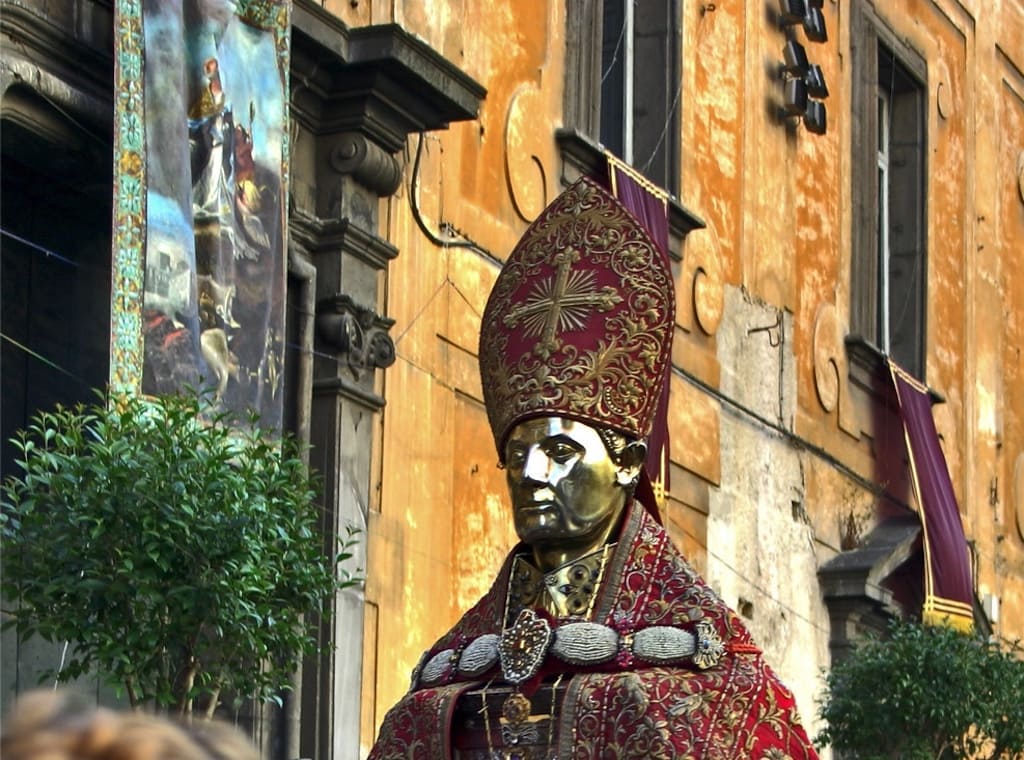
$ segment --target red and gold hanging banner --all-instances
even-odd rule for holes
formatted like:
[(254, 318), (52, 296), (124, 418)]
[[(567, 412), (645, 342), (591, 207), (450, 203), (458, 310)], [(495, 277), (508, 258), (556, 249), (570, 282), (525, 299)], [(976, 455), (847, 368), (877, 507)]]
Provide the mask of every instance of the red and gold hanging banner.
[[(611, 192), (637, 219), (650, 235), (660, 252), (665, 269), (671, 273), (671, 263), (669, 255), (668, 194), (612, 154), (606, 152), (608, 177)], [(670, 443), (668, 425), (668, 400), (672, 365), (670, 361), (665, 368), (657, 414), (647, 442), (648, 452), (643, 475), (638, 486), (638, 497), (660, 521), (670, 483)]]
[(890, 361), (890, 368), (898, 399), (906, 437), (914, 489), (919, 506), (924, 538), (925, 566), (925, 598), (922, 616), (925, 623), (938, 625), (945, 624), (964, 631), (973, 630), (973, 585), (969, 551), (957, 503), (945, 458), (940, 445), (931, 410), (931, 399), (927, 388)]

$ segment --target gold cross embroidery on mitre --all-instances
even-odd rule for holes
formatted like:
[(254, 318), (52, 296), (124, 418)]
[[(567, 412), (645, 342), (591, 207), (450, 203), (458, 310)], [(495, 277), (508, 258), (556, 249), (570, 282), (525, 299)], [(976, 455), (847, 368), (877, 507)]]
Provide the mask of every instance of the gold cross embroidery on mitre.
[(595, 284), (596, 274), (593, 270), (573, 270), (572, 265), (581, 259), (580, 252), (572, 248), (556, 253), (552, 260), (557, 272), (537, 283), (523, 303), (510, 311), (504, 318), (504, 324), (508, 327), (515, 327), (521, 320), (524, 325), (524, 335), (531, 337), (540, 336), (535, 351), (545, 358), (562, 346), (557, 334), (584, 327), (588, 315), (595, 309), (602, 312), (608, 312), (623, 300), (611, 285), (599, 288)]

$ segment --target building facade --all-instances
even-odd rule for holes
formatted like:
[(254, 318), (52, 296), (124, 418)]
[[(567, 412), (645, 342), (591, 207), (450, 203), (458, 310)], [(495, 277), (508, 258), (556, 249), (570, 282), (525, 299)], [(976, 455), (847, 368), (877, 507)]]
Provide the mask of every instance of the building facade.
[[(925, 564), (920, 515), (886, 363), (890, 358), (928, 388), (972, 563), (976, 626), (1010, 640), (1024, 636), (1024, 263), (1024, 5), (1018, 0), (829, 0), (819, 3), (571, 0), (475, 3), (296, 0), (293, 9), (286, 426), (313, 443), (311, 462), (325, 477), (325, 529), (361, 528), (365, 587), (342, 595), (321, 636), (337, 646), (303, 667), (301, 694), (266, 722), (268, 752), (280, 757), (350, 758), (366, 754), (385, 711), (404, 692), (420, 653), (484, 592), (515, 537), (483, 406), (476, 356), (481, 312), (502, 261), (532, 218), (569, 182), (615, 154), (667, 192), (678, 304), (671, 395), (671, 486), (663, 512), (674, 541), (748, 625), (813, 727), (822, 670), (856, 638), (893, 615), (920, 615)], [(109, 0), (78, 0), (64, 4), (3, 0), (3, 430), (5, 439), (36, 409), (80, 397), (108, 376), (113, 5)], [(59, 654), (4, 639), (4, 703), (34, 670)]]

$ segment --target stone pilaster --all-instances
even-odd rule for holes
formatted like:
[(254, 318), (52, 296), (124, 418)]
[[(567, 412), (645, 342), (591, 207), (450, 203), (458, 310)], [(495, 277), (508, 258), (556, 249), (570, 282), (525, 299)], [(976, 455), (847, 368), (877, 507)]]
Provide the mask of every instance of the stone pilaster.
[[(366, 524), (374, 489), (372, 459), (379, 432), (381, 372), (395, 360), (394, 343), (388, 332), (393, 323), (382, 311), (379, 295), (383, 292), (388, 262), (400, 253), (380, 236), (378, 212), (380, 198), (393, 194), (401, 183), (402, 169), (397, 157), (410, 133), (441, 129), (453, 121), (475, 118), (484, 89), (424, 43), (394, 24), (351, 29), (311, 0), (298, 0), (294, 6), (291, 84), (292, 156), (290, 235), (297, 257), (313, 264), (314, 328), (300, 351), (312, 353), (308, 430), (312, 446), (310, 462), (323, 478), (325, 552), (332, 552), (351, 527), (361, 531), (350, 568), (366, 568)], [(357, 757), (360, 740), (360, 700), (363, 652), (364, 598), (362, 586), (347, 589), (336, 597), (332, 616), (319, 626), (324, 653), (303, 667), (299, 741), (290, 740), (291, 754), (321, 759)]]

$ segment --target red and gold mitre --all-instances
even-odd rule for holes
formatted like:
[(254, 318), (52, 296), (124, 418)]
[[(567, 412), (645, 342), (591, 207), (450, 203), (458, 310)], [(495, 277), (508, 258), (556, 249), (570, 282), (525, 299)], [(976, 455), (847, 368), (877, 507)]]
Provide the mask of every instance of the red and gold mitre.
[(482, 319), (479, 356), (484, 397), (492, 432), (502, 461), (505, 438), (514, 425), (533, 416), (564, 416), (598, 427), (608, 427), (642, 440), (648, 437), (657, 414), (670, 355), (674, 316), (673, 278), (662, 253), (640, 223), (620, 202), (592, 180), (583, 177), (566, 190), (532, 223), (510, 255), (493, 288)]

